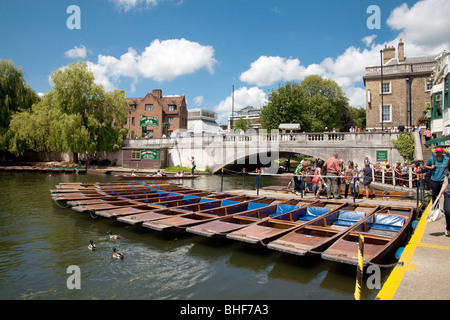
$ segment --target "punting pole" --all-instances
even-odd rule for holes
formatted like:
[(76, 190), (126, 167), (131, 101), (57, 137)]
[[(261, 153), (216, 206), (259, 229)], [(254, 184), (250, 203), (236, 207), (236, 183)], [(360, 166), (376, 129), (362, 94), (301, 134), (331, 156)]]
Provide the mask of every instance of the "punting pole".
[(245, 190), (245, 172), (246, 172), (244, 167), (243, 170), (243, 190)]
[(301, 197), (303, 200), (303, 195), (304, 179), (304, 171), (302, 171), (300, 186), (301, 186)]
[(357, 274), (355, 291), (354, 296), (356, 300), (360, 300), (361, 298), (361, 291), (363, 279), (363, 275), (364, 251), (364, 236), (360, 234), (359, 236), (358, 251), (358, 257)]
[(260, 171), (261, 170), (257, 169), (256, 182), (257, 194), (259, 197), (259, 185)]
[(223, 180), (224, 168), (222, 168), (221, 173), (221, 193), (223, 190)]

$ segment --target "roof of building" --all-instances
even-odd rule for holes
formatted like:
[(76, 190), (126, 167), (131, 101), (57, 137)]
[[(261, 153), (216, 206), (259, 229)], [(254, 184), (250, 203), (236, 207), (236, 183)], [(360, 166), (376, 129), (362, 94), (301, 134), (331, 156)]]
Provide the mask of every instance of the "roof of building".
[(410, 58), (406, 57), (404, 62), (399, 62), (398, 58), (394, 58), (388, 61), (385, 65), (386, 66), (406, 64), (414, 64), (425, 63), (436, 62), (436, 59), (437, 55), (433, 55), (431, 56), (412, 57)]

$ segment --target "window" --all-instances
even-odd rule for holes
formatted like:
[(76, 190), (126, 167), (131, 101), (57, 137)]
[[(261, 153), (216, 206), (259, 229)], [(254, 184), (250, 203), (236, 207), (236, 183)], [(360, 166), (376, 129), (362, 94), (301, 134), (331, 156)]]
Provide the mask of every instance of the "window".
[(135, 110), (136, 108), (136, 104), (131, 104), (130, 106), (130, 110)]
[(434, 95), (434, 116), (438, 118), (441, 117), (442, 117), (443, 112), (442, 109), (442, 94), (441, 92)]
[(176, 105), (168, 105), (168, 110), (169, 112), (173, 112), (176, 111)]
[(384, 83), (386, 82), (383, 82), (382, 87), (382, 93), (385, 94), (390, 94), (391, 92), (391, 84), (390, 82)]
[(432, 80), (428, 80), (426, 84), (426, 91), (431, 91), (433, 87), (433, 82)]
[(135, 117), (132, 117), (131, 120), (131, 125), (135, 125)]
[(152, 111), (153, 109), (153, 104), (146, 104), (145, 107), (145, 111)]
[(139, 150), (132, 150), (131, 155), (131, 160), (140, 160), (141, 156), (141, 151)]
[(173, 125), (173, 118), (168, 118), (168, 123), (171, 125)]
[(382, 111), (381, 118), (382, 122), (386, 123), (387, 122), (392, 122), (392, 118), (391, 105), (385, 105), (382, 107)]

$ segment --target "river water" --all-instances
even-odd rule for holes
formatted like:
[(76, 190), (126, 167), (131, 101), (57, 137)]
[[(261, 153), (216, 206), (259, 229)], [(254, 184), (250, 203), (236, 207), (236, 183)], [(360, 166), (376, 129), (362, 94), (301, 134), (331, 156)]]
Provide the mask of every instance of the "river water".
[[(116, 181), (115, 176), (13, 172), (0, 172), (0, 299), (14, 300), (43, 299), (82, 299), (219, 300), (263, 300), (352, 299), (355, 288), (356, 268), (325, 261), (319, 257), (305, 258), (274, 251), (263, 247), (226, 239), (219, 240), (193, 235), (175, 235), (120, 223), (114, 219), (98, 218), (58, 206), (51, 199), (49, 191), (61, 182), (90, 181)], [(221, 175), (214, 175), (183, 182), (188, 187), (221, 191)], [(243, 188), (243, 176), (224, 176), (223, 191)], [(69, 289), (67, 283), (73, 272), (67, 270), (69, 266), (78, 266), (81, 275), (80, 289)], [(362, 299), (374, 299), (378, 291), (363, 285)], [(125, 259), (121, 261), (111, 258), (113, 246), (125, 255)], [(262, 177), (261, 186), (281, 184), (269, 177)], [(254, 188), (256, 177), (246, 176), (245, 188)], [(392, 269), (381, 268), (381, 285)], [(121, 238), (113, 243), (107, 235), (108, 229)], [(97, 244), (97, 250), (93, 252), (86, 249), (91, 239)]]

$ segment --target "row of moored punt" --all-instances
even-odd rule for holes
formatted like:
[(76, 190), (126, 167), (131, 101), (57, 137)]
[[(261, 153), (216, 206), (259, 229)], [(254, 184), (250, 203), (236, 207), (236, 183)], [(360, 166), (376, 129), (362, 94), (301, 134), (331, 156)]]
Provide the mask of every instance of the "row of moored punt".
[(409, 231), (414, 211), (413, 207), (395, 206), (380, 207), (374, 204), (351, 204), (341, 201), (325, 201), (302, 199), (280, 199), (269, 197), (240, 195), (193, 189), (180, 186), (144, 181), (80, 184), (59, 184), (56, 190), (51, 190), (53, 200), (67, 203), (73, 210), (107, 218), (116, 218), (121, 222), (161, 231), (188, 232), (207, 237), (224, 237), (245, 242), (263, 245), (271, 249), (297, 255), (320, 255), (325, 259), (350, 264), (357, 264), (358, 240), (360, 235), (364, 235), (364, 264), (381, 263), (397, 249)]

